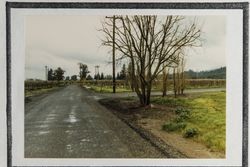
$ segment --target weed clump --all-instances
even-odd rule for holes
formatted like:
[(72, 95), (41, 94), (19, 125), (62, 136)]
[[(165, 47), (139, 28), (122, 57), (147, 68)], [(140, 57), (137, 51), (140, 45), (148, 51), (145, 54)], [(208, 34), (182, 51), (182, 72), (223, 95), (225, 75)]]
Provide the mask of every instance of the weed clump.
[(183, 137), (188, 138), (194, 137), (194, 136), (198, 135), (198, 129), (194, 128), (189, 128), (185, 130), (183, 136)]
[(184, 122), (190, 118), (190, 110), (183, 108), (179, 108), (175, 110), (175, 112), (177, 115), (176, 119), (175, 117), (175, 122)]
[(180, 107), (176, 109), (175, 112), (177, 115), (184, 113), (186, 114), (190, 114), (190, 110), (187, 109), (182, 107)]
[(152, 98), (151, 102), (157, 104), (170, 106), (168, 107), (174, 107), (181, 106), (185, 105), (185, 101), (183, 99), (169, 98), (155, 97), (157, 98)]
[(186, 123), (180, 122), (182, 123), (169, 122), (171, 123), (167, 123), (163, 125), (162, 129), (168, 132), (175, 131), (182, 129), (184, 129), (186, 127)]

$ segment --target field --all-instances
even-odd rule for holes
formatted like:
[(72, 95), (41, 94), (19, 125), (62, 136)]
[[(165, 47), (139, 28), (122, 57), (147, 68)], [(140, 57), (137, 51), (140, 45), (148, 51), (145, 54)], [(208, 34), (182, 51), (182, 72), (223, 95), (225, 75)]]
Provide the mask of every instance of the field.
[[(102, 86), (94, 85), (90, 85), (88, 86), (92, 89), (91, 90), (97, 91), (95, 92), (108, 93), (112, 93), (113, 91), (113, 87), (111, 86)], [(127, 87), (117, 87), (116, 90), (117, 93), (124, 92), (132, 92), (130, 91), (132, 90)]]
[[(226, 80), (222, 79), (188, 79), (186, 80), (185, 81), (185, 87), (186, 89), (190, 89), (209, 88), (218, 88), (225, 87), (226, 85)], [(91, 81), (87, 80), (83, 82), (77, 82), (79, 83), (86, 86), (93, 88), (91, 89), (97, 92), (107, 93), (111, 93), (113, 91), (112, 84), (112, 80), (107, 80)], [(131, 86), (129, 82), (122, 80), (117, 80), (116, 83), (116, 88), (117, 92), (130, 92), (131, 90)], [(154, 82), (152, 87), (152, 91), (162, 91), (162, 81), (160, 80), (158, 80)], [(171, 80), (170, 79), (167, 83), (167, 89), (169, 90), (173, 90), (173, 81)]]
[[(63, 86), (74, 83), (81, 84), (79, 85), (91, 87), (91, 89), (97, 92), (107, 93), (111, 93), (113, 89), (113, 85), (112, 80), (100, 80), (96, 81), (90, 80), (86, 80), (84, 81), (25, 81), (25, 91), (32, 91), (42, 89), (46, 89), (59, 86)], [(186, 89), (201, 88), (212, 88), (225, 87), (226, 83), (227, 82), (223, 79), (188, 79), (185, 81), (185, 85)], [(130, 83), (124, 80), (117, 80), (116, 83), (116, 88), (117, 92), (127, 92), (131, 91), (131, 87)], [(162, 81), (158, 80), (153, 83), (152, 91), (161, 91), (162, 89)], [(169, 90), (173, 90), (173, 81), (169, 79), (167, 86)]]
[(196, 94), (184, 97), (173, 98), (167, 97), (168, 98), (156, 97), (152, 99), (152, 103), (163, 105), (174, 108), (175, 116), (172, 120), (168, 121), (164, 124), (162, 128), (166, 131), (172, 133), (177, 133), (181, 134), (186, 138), (192, 138), (196, 141), (203, 143), (209, 148), (213, 151), (220, 151), (225, 152), (225, 148), (226, 118), (226, 112), (225, 108), (226, 104), (226, 92), (214, 92), (212, 93), (208, 93)]
[(69, 84), (69, 82), (64, 82), (60, 81), (62, 82), (52, 81), (25, 81), (25, 97), (35, 96), (38, 95), (43, 94), (56, 89), (60, 87), (62, 87)]

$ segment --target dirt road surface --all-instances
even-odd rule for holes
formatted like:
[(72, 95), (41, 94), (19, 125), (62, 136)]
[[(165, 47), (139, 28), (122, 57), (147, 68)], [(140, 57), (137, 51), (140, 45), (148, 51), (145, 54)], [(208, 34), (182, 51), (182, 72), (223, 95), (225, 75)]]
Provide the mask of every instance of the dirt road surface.
[(70, 85), (58, 91), (53, 92), (47, 96), (30, 102), (25, 104), (25, 158), (167, 158), (163, 154), (150, 144), (124, 123), (96, 101), (101, 97), (87, 90), (74, 85)]

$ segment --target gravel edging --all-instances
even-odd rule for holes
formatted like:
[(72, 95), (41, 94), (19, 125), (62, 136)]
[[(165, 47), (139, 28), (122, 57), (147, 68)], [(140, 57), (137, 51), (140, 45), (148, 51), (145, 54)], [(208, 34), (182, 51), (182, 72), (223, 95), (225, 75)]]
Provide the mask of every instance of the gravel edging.
[(175, 158), (188, 158), (188, 156), (187, 156), (171, 146), (167, 144), (161, 139), (155, 136), (150, 132), (142, 128), (132, 121), (130, 121), (122, 116), (116, 109), (110, 108), (112, 107), (108, 105), (100, 100), (99, 99), (100, 104), (101, 104), (107, 108), (112, 111), (112, 113), (116, 116), (126, 124), (132, 129), (136, 132), (144, 139), (148, 141), (151, 145), (155, 147), (165, 155), (168, 157)]

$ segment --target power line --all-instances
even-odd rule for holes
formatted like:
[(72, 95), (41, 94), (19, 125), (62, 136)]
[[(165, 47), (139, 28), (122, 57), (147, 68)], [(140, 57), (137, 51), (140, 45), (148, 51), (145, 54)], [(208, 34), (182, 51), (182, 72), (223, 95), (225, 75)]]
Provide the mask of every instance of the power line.
[(115, 20), (118, 19), (122, 18), (114, 15), (111, 17), (105, 17), (108, 18), (112, 18), (113, 20), (113, 37), (112, 35), (113, 41), (113, 53), (112, 62), (113, 76), (113, 93), (116, 93), (116, 85), (115, 70)]

